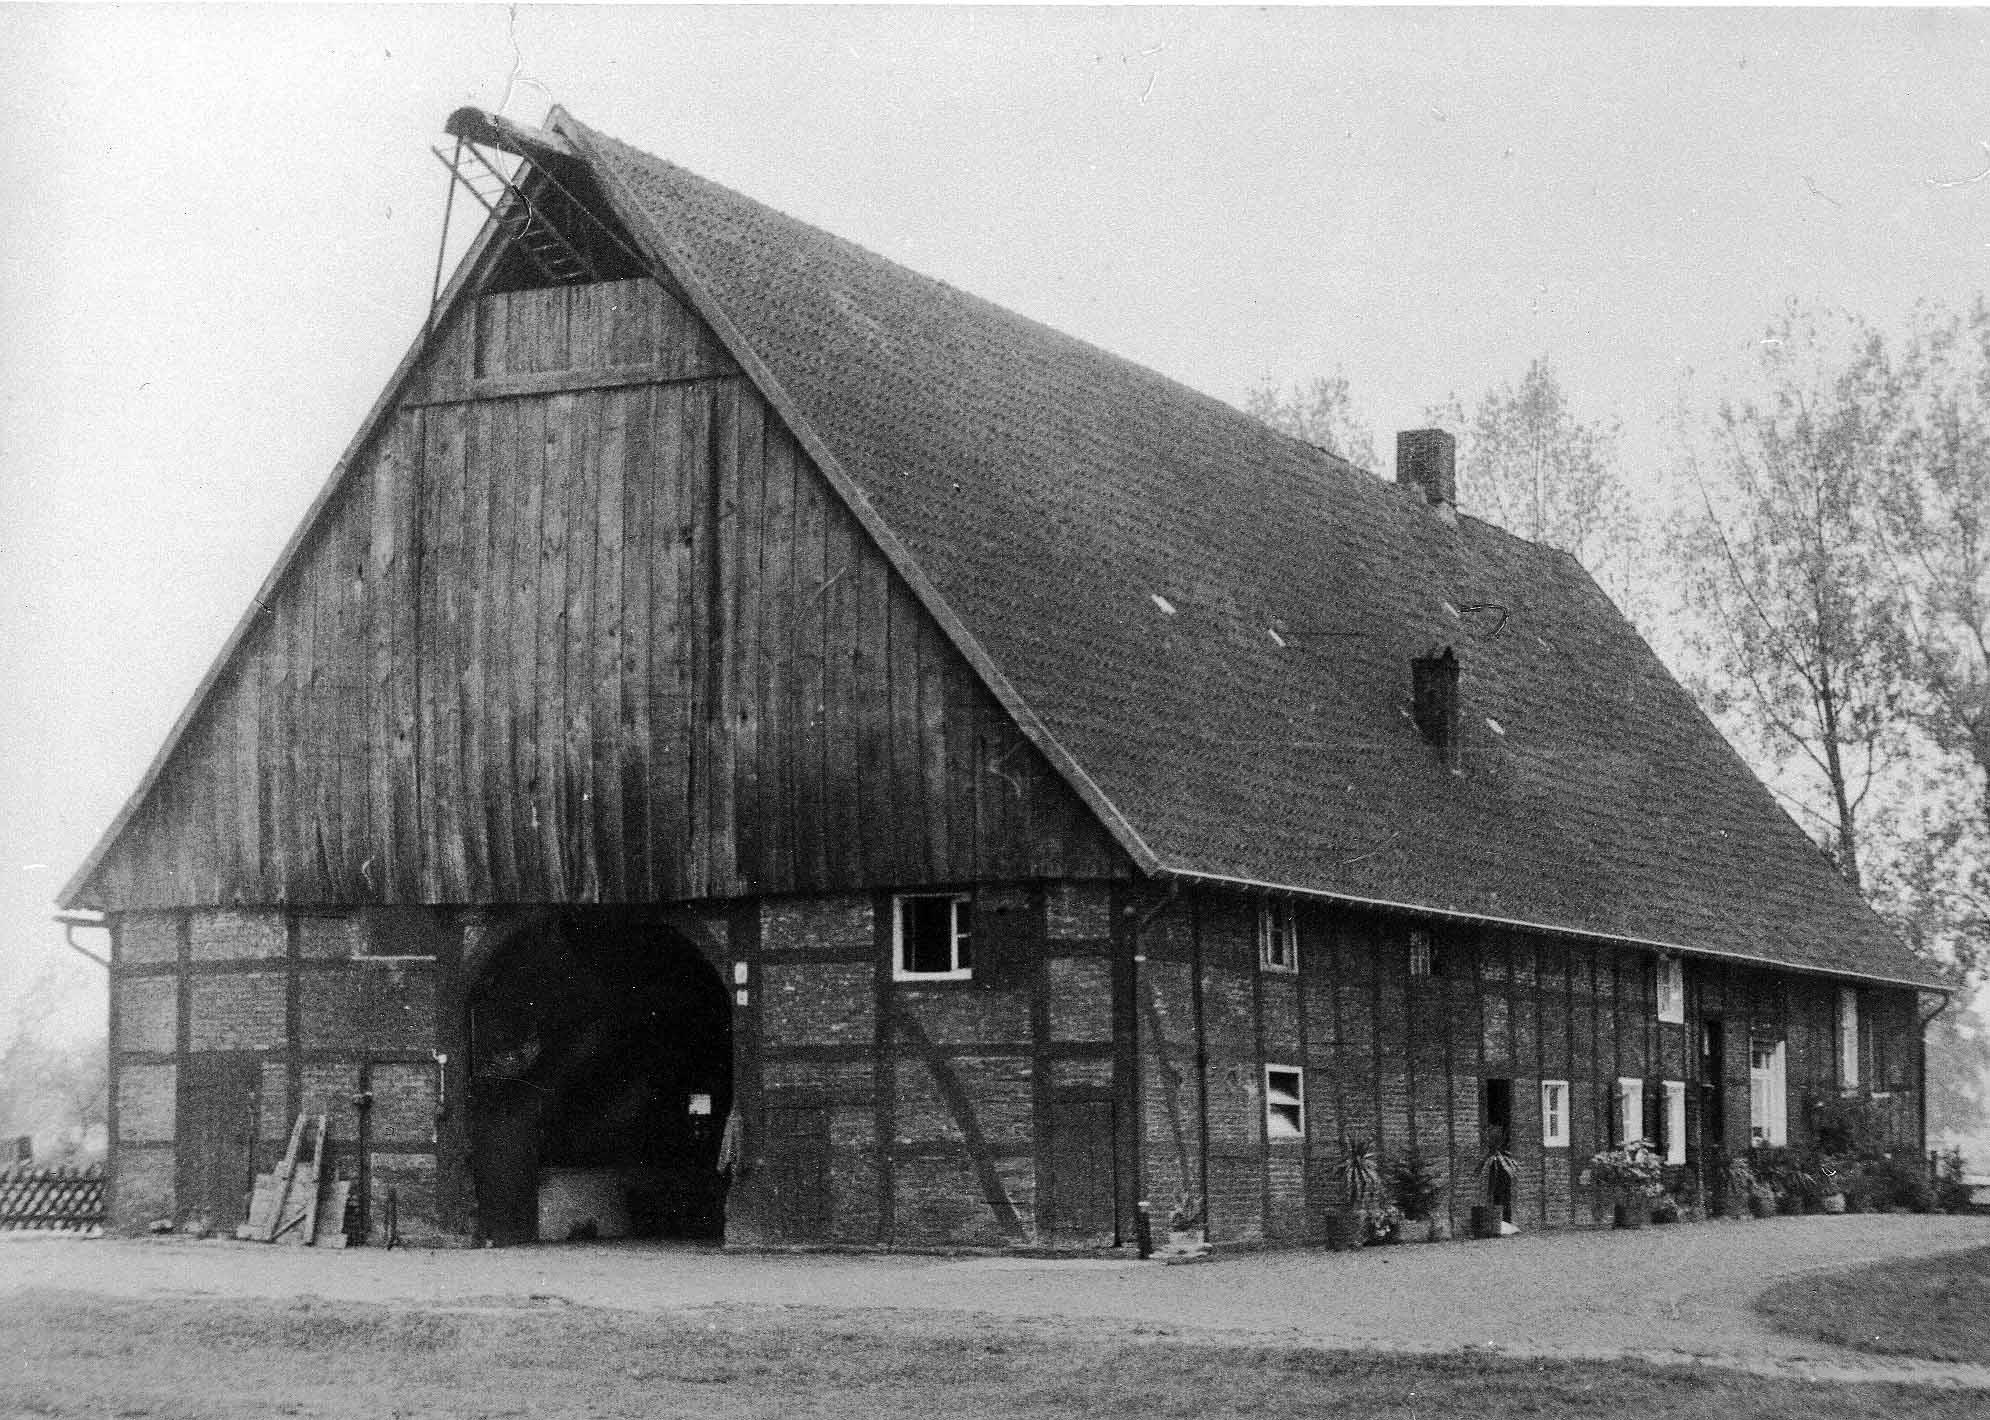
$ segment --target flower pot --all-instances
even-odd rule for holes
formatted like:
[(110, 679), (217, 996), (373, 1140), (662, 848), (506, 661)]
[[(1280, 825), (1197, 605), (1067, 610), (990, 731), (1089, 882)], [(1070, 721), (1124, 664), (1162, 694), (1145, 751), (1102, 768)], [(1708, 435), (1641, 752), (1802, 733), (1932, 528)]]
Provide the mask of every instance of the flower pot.
[(1471, 1208), (1470, 1217), (1471, 1235), (1476, 1239), (1498, 1238), (1502, 1235), (1501, 1225), (1504, 1220), (1503, 1209), (1498, 1205), (1476, 1205)]
[(1436, 1231), (1437, 1224), (1434, 1219), (1424, 1218), (1422, 1219), (1404, 1219), (1399, 1226), (1397, 1236), (1401, 1243), (1427, 1243), (1437, 1240)]
[(1613, 1226), (1619, 1229), (1642, 1229), (1648, 1224), (1650, 1211), (1648, 1202), (1644, 1200), (1617, 1202), (1614, 1209)]
[(1365, 1220), (1358, 1211), (1328, 1211), (1324, 1216), (1324, 1241), (1327, 1249), (1333, 1251), (1353, 1250), (1362, 1247), (1365, 1241)]

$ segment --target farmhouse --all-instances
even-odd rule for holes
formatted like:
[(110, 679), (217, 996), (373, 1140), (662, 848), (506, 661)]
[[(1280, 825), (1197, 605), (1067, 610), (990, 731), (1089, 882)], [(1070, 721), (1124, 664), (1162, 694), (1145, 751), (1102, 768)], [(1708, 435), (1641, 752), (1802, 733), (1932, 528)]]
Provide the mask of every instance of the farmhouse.
[(1898, 1146), (1923, 1144), (1920, 993), (1938, 988), (1774, 802), (1577, 563), (1457, 511), (1448, 435), (1405, 432), (1390, 483), (1142, 368), (904, 268), (606, 137), (556, 109), (542, 131), (461, 110), (444, 154), (491, 214), (425, 328), (124, 810), (62, 893), (65, 907), (101, 909), (113, 929), (114, 1219), (233, 1222), (300, 1111), (322, 1112), (371, 1236), (462, 1243), (625, 1232), (755, 1243), (1096, 1249), (1134, 1244), (1140, 1216), (1223, 1243), (1300, 1243), (1321, 1233), (1347, 1143), (1436, 1162), (1461, 1226), (1490, 1139), (1505, 1139), (1517, 1169), (1500, 1202), (1521, 1229), (1586, 1225), (1601, 1216), (1586, 1159), (1614, 1139), (1653, 1137), (1678, 1181), (1752, 1141), (1802, 1141), (1819, 1100), (1869, 1094)]

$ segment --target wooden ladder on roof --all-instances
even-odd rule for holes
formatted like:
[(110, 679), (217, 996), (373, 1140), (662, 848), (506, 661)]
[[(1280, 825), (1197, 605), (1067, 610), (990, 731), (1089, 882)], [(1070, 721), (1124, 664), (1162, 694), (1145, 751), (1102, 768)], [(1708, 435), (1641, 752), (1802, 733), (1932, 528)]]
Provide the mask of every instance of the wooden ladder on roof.
[(508, 174), (477, 143), (459, 138), (452, 153), (438, 146), (430, 149), (452, 174), (452, 193), (459, 184), (510, 236), (544, 278), (553, 285), (568, 285), (599, 280), (595, 265), (582, 249), (569, 240), (540, 204), (535, 203), (516, 182), (514, 174)]

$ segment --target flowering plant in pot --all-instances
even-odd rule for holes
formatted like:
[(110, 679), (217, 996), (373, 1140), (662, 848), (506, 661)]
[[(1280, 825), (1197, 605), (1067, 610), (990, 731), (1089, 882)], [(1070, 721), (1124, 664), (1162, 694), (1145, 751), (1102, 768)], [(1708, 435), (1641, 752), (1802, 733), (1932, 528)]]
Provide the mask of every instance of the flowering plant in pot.
[(1326, 1242), (1329, 1250), (1347, 1250), (1365, 1245), (1370, 1231), (1369, 1215), (1377, 1210), (1382, 1187), (1381, 1176), (1369, 1141), (1363, 1139), (1344, 1142), (1344, 1158), (1337, 1172), (1343, 1196), (1343, 1208), (1326, 1213)]
[(1487, 1152), (1479, 1171), (1484, 1201), (1471, 1209), (1471, 1227), (1474, 1238), (1496, 1238), (1503, 1235), (1507, 1209), (1518, 1174), (1517, 1162), (1507, 1150), (1505, 1130), (1494, 1127), (1487, 1132)]
[(1642, 1228), (1647, 1220), (1651, 1201), (1662, 1191), (1660, 1161), (1647, 1140), (1633, 1140), (1591, 1156), (1589, 1171), (1594, 1184), (1615, 1201), (1614, 1226), (1621, 1228)]
[(1388, 1182), (1394, 1204), (1404, 1219), (1398, 1235), (1407, 1241), (1438, 1241), (1441, 1224), (1435, 1217), (1436, 1208), (1448, 1190), (1448, 1178), (1414, 1148), (1392, 1161), (1389, 1167)]

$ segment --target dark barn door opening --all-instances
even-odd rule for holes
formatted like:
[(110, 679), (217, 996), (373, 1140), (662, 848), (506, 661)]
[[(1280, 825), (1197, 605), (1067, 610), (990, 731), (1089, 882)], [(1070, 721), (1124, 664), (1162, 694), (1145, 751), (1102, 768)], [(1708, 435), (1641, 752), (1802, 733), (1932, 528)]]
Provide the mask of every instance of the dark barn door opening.
[(179, 1136), (176, 1177), (177, 1211), (182, 1221), (202, 1219), (226, 1237), (246, 1218), (260, 1105), (261, 1065), (256, 1055), (192, 1054), (181, 1067), (178, 1100)]
[(1060, 1246), (1110, 1247), (1117, 1243), (1114, 1105), (1110, 1101), (1056, 1100), (1050, 1104), (1044, 1196), (1040, 1212), (1045, 1239)]
[(471, 1118), (474, 1176), (481, 1233), (496, 1243), (630, 1237), (718, 1240), (724, 1235), (724, 1192), (717, 1157), (732, 1096), (730, 999), (716, 971), (687, 939), (667, 927), (608, 912), (573, 912), (504, 946), (470, 994)]

